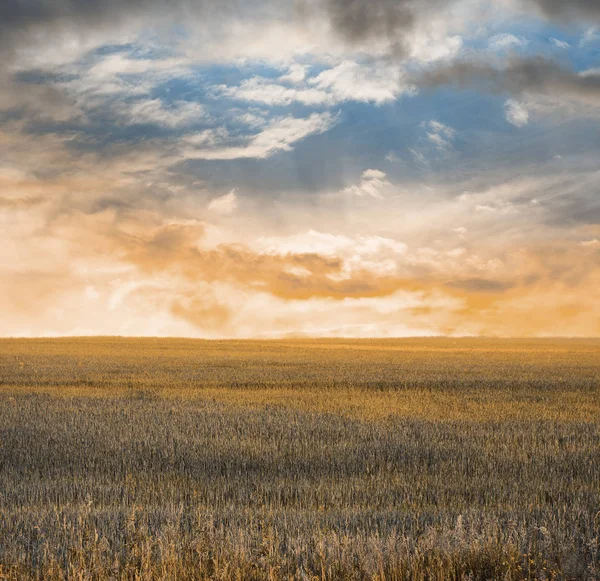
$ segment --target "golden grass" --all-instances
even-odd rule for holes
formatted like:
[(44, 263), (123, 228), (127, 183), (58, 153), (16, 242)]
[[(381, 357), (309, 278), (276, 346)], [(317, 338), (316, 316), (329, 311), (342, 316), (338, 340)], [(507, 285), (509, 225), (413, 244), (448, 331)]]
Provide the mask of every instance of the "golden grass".
[(22, 580), (294, 580), (599, 579), (600, 572), (600, 340), (502, 340), (464, 339), (241, 341), (214, 342), (172, 339), (79, 338), (75, 339), (0, 340), (0, 579)]
[(511, 340), (465, 339), (238, 341), (213, 341), (103, 338), (81, 339), (0, 340), (2, 353), (0, 390), (6, 393), (36, 392), (65, 397), (128, 397), (137, 390), (157, 397), (205, 399), (238, 406), (284, 406), (312, 412), (345, 414), (366, 419), (380, 419), (393, 416), (441, 421), (461, 420), (484, 421), (521, 420), (531, 419), (580, 422), (593, 422), (600, 416), (600, 340)]

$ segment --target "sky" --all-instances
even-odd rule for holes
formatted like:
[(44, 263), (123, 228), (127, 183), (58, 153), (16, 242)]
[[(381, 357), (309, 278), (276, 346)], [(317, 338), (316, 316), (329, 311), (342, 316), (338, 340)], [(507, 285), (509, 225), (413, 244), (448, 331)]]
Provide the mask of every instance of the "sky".
[(0, 336), (124, 335), (220, 338), (454, 336), (600, 336), (600, 3), (596, 0), (159, 0), (3, 0), (0, 4)]

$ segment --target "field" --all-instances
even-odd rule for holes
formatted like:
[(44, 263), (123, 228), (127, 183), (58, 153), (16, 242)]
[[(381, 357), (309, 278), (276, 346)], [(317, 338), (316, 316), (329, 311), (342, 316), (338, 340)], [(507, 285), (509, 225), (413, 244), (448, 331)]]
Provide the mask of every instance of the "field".
[(355, 580), (437, 580), (600, 579), (600, 341), (459, 339), (243, 341), (215, 342), (172, 339), (76, 339), (0, 340), (0, 579), (20, 580)]

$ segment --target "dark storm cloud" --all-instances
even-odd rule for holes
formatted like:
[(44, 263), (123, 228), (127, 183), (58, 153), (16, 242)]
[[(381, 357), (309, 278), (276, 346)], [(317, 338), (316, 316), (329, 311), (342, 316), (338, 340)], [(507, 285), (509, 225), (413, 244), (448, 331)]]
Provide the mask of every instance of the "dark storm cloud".
[[(429, 17), (442, 9), (451, 8), (459, 0), (325, 0), (315, 2), (310, 0), (298, 0), (297, 4), (301, 7), (301, 14), (311, 12), (326, 16), (336, 34), (351, 44), (360, 44), (373, 39), (387, 38), (395, 52), (402, 51), (405, 36), (412, 30), (417, 20)], [(600, 0), (521, 0), (525, 9), (541, 13), (550, 18), (565, 24), (576, 21), (600, 20)]]
[(416, 85), (425, 88), (433, 88), (448, 85), (464, 88), (476, 87), (497, 93), (518, 93), (527, 92), (547, 94), (559, 99), (564, 98), (596, 103), (600, 103), (600, 74), (583, 74), (565, 68), (556, 62), (540, 57), (513, 59), (498, 67), (482, 61), (459, 61), (439, 66), (421, 73), (412, 80)]
[(533, 4), (538, 6), (545, 14), (553, 18), (560, 18), (569, 17), (577, 19), (600, 19), (600, 1), (596, 0), (530, 0)]
[[(210, 11), (222, 16), (228, 13), (234, 15), (257, 13), (266, 8), (271, 12), (275, 10), (272, 3), (265, 0), (57, 0), (3, 0), (0, 4), (0, 30), (5, 41), (8, 36), (14, 37), (31, 28), (63, 22), (94, 26), (101, 23), (112, 22), (131, 16), (142, 19), (166, 16), (175, 18)], [(360, 42), (370, 38), (384, 36), (395, 36), (411, 29), (418, 15), (426, 16), (436, 10), (453, 5), (457, 0), (283, 0), (276, 3), (281, 7), (296, 5), (301, 13), (317, 12), (325, 14), (336, 31), (349, 41)], [(600, 0), (524, 0), (525, 6), (539, 7), (545, 15), (567, 19), (600, 18)]]
[(326, 15), (336, 33), (351, 44), (358, 44), (375, 39), (387, 38), (394, 51), (398, 52), (402, 50), (404, 41), (403, 36), (412, 29), (418, 14), (441, 4), (451, 4), (446, 0), (425, 0), (417, 3), (406, 0), (325, 0), (323, 6)]
[[(6, 52), (17, 45), (31, 43), (31, 33), (54, 31), (58, 34), (70, 28), (82, 33), (89, 29), (131, 22), (134, 27), (155, 23), (163, 24), (169, 21), (185, 22), (191, 19), (198, 19), (208, 27), (214, 20), (221, 22), (229, 16), (235, 18), (259, 18), (274, 14), (291, 16), (290, 9), (295, 6), (299, 15), (328, 19), (335, 34), (351, 44), (359, 45), (372, 40), (387, 39), (394, 54), (401, 52), (407, 35), (414, 27), (416, 22), (453, 5), (458, 0), (280, 0), (274, 3), (267, 0), (1, 0), (0, 5), (0, 49)], [(551, 18), (560, 18), (561, 22), (600, 18), (600, 1), (523, 0), (525, 6), (541, 12)]]

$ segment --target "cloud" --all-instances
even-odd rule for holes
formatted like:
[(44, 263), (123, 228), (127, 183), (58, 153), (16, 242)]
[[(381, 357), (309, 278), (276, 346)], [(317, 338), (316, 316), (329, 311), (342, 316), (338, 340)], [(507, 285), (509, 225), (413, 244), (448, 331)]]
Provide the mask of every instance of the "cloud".
[[(12, 0), (0, 4), (0, 38), (5, 52), (18, 52), (24, 47), (40, 48), (47, 45), (51, 51), (66, 37), (71, 39), (65, 49), (71, 51), (89, 50), (92, 45), (126, 43), (145, 29), (169, 34), (173, 24), (183, 23), (188, 28), (202, 32), (185, 39), (189, 49), (196, 50), (195, 36), (214, 59), (221, 55), (255, 57), (259, 55), (277, 57), (286, 39), (292, 41), (292, 54), (309, 46), (321, 45), (330, 49), (340, 42), (359, 51), (378, 50), (399, 56), (411, 53), (411, 43), (422, 44), (415, 36), (421, 36), (424, 24), (431, 23), (434, 28), (451, 19), (466, 29), (470, 12), (475, 20), (486, 11), (478, 3), (452, 0), (298, 0), (292, 2), (270, 3), (263, 0), (244, 2), (237, 0), (175, 0), (166, 4), (159, 0), (107, 0), (103, 1), (67, 0), (60, 2), (52, 0)], [(583, 0), (568, 3), (557, 0), (523, 0), (513, 4), (529, 11), (533, 9), (547, 17), (567, 22), (571, 20), (597, 20), (600, 13), (596, 3)], [(442, 44), (451, 38), (458, 43), (458, 36), (446, 37)], [(282, 38), (281, 31), (284, 27), (288, 31)], [(502, 4), (509, 9), (512, 3)], [(254, 30), (249, 36), (243, 33)]]
[(317, 7), (317, 14), (324, 14), (335, 34), (349, 44), (356, 46), (365, 46), (374, 41), (379, 42), (386, 41), (388, 50), (398, 56), (405, 54), (407, 47), (408, 34), (415, 28), (421, 15), (432, 15), (438, 6), (443, 6), (447, 3), (440, 0), (428, 0), (424, 2), (412, 2), (408, 0), (358, 0), (351, 2), (344, 0), (325, 0), (321, 3), (304, 3), (313, 7)]
[(307, 105), (317, 106), (324, 105), (333, 105), (335, 101), (332, 95), (325, 91), (310, 87), (298, 88), (292, 88), (279, 84), (271, 82), (261, 77), (254, 77), (243, 82), (240, 86), (236, 87), (219, 86), (214, 89), (222, 95), (237, 100), (256, 102), (271, 106), (277, 106), (288, 105), (297, 102)]
[(307, 74), (310, 69), (309, 65), (294, 63), (288, 68), (288, 72), (277, 79), (281, 82), (300, 83), (305, 80)]
[(238, 205), (238, 201), (237, 190), (233, 189), (228, 193), (220, 197), (214, 199), (208, 204), (208, 209), (219, 214), (231, 214), (237, 209)]
[(550, 42), (557, 48), (566, 50), (567, 49), (571, 48), (571, 46), (568, 42), (557, 39), (553, 37), (550, 37)]
[(513, 99), (508, 99), (505, 103), (505, 117), (508, 122), (518, 127), (524, 127), (529, 121), (529, 113), (523, 104)]
[(512, 285), (509, 283), (497, 281), (478, 278), (470, 278), (472, 279), (457, 280), (447, 283), (447, 287), (477, 293), (481, 292), (488, 293), (501, 293), (511, 288)]
[(0, 209), (26, 209), (30, 207), (35, 206), (44, 202), (45, 198), (41, 196), (30, 196), (18, 198), (12, 198), (0, 196)]
[(454, 129), (435, 120), (431, 120), (428, 125), (432, 130), (437, 133), (442, 134), (451, 139), (456, 135), (456, 131)]
[(230, 134), (226, 127), (220, 127), (216, 128), (206, 129), (190, 134), (187, 134), (183, 137), (183, 141), (187, 144), (194, 146), (207, 146), (216, 147), (218, 146), (230, 138)]
[(440, 150), (444, 151), (451, 148), (451, 141), (456, 137), (456, 131), (452, 128), (441, 123), (435, 120), (432, 120), (427, 123), (425, 123), (427, 139), (432, 143)]
[(600, 19), (600, 4), (595, 0), (571, 0), (567, 3), (560, 0), (529, 0), (529, 2), (543, 11), (548, 16), (554, 19), (561, 20), (578, 20), (583, 21), (596, 20)]
[(441, 61), (449, 60), (457, 56), (463, 48), (464, 40), (460, 35), (448, 33), (447, 25), (442, 18), (440, 20), (430, 19), (422, 20), (420, 25), (416, 27), (409, 36), (407, 41), (408, 47), (408, 53), (407, 58), (412, 60), (421, 65)]
[(336, 102), (348, 101), (352, 100), (380, 104), (394, 100), (400, 95), (404, 93), (410, 94), (414, 92), (414, 88), (404, 82), (404, 77), (399, 67), (382, 67), (361, 65), (355, 62), (346, 60), (335, 67), (324, 71), (307, 82), (323, 91), (327, 91)]
[(253, 128), (263, 127), (267, 122), (265, 118), (265, 114), (260, 112), (252, 113), (254, 112), (247, 112), (242, 114), (235, 117), (235, 120), (238, 122)]
[[(288, 333), (352, 335), (468, 333), (523, 335), (600, 333), (597, 294), (599, 281), (597, 125), (581, 121), (582, 113), (598, 107), (599, 71), (576, 71), (548, 59), (523, 57), (526, 39), (511, 33), (494, 34), (533, 9), (562, 25), (574, 20), (597, 21), (592, 4), (519, 0), (507, 2), (398, 0), (306, 0), (302, 2), (159, 0), (14, 0), (0, 4), (0, 245), (0, 306), (5, 334), (123, 333), (210, 336), (280, 336)], [(561, 105), (561, 128), (542, 123), (519, 143), (487, 116), (489, 103), (481, 91), (500, 94), (507, 121), (519, 127)], [(274, 156), (340, 123), (339, 130), (290, 156)], [(475, 88), (462, 102), (451, 91), (425, 96), (420, 88), (443, 86)], [(538, 41), (560, 32), (537, 22), (533, 47), (552, 52), (552, 43)], [(397, 152), (394, 180), (376, 167), (388, 151)], [(423, 100), (395, 103), (402, 95), (418, 96)], [(436, 121), (433, 113), (461, 130)]]
[(147, 100), (140, 100), (119, 108), (124, 122), (130, 124), (154, 124), (170, 128), (185, 127), (207, 117), (206, 109), (201, 105), (197, 103), (181, 101), (175, 101), (167, 107), (160, 99), (149, 99)]
[[(309, 231), (297, 234), (275, 237), (261, 237), (257, 239), (256, 246), (257, 250), (271, 254), (317, 254), (330, 257), (340, 256), (351, 259), (358, 255), (363, 258), (372, 260), (384, 255), (391, 256), (405, 255), (407, 248), (406, 244), (393, 239), (379, 236), (357, 236), (353, 237), (345, 235), (309, 230)], [(366, 170), (379, 178), (386, 176), (376, 170)]]
[[(182, 54), (193, 61), (230, 61), (236, 59), (263, 59), (282, 64), (300, 54), (315, 53), (342, 58), (350, 52), (380, 56), (384, 53), (402, 54), (407, 46), (421, 55), (431, 54), (434, 59), (456, 50), (461, 41), (457, 36), (445, 37), (424, 33), (423, 23), (429, 21), (435, 8), (454, 5), (455, 1), (433, 0), (414, 2), (410, 0), (359, 0), (349, 3), (344, 0), (295, 0), (275, 3), (259, 0), (244, 2), (237, 0), (174, 0), (166, 4), (160, 0), (107, 0), (103, 2), (84, 0), (13, 0), (0, 4), (0, 49), (4, 54), (4, 66), (16, 61), (30, 63), (39, 56), (38, 64), (73, 61), (97, 47), (130, 43), (141, 36), (151, 34), (163, 39), (176, 40)], [(280, 81), (293, 83), (302, 81), (302, 65), (297, 65)]]
[(564, 68), (557, 63), (541, 57), (525, 58), (512, 58), (505, 61), (501, 67), (482, 61), (459, 61), (446, 65), (436, 66), (424, 71), (413, 79), (417, 86), (430, 88), (449, 85), (461, 88), (476, 86), (481, 89), (497, 93), (509, 92), (515, 94), (525, 93), (551, 95), (555, 97), (596, 104), (600, 103), (600, 74), (593, 69), (581, 73)]
[(133, 58), (129, 55), (116, 53), (68, 64), (58, 69), (58, 79), (53, 83), (54, 87), (79, 104), (80, 108), (88, 114), (93, 113), (99, 109), (114, 106), (116, 115), (128, 114), (138, 117), (143, 123), (152, 118), (176, 126), (178, 117), (196, 115), (200, 114), (200, 105), (187, 102), (174, 102), (168, 109), (160, 99), (150, 97), (152, 90), (157, 86), (174, 78), (184, 78), (188, 73), (188, 67), (184, 60), (177, 58)]
[[(145, 190), (131, 192), (122, 181), (127, 174), (105, 166), (104, 182), (95, 173), (96, 185), (82, 181), (87, 168), (81, 167), (82, 177), (59, 183), (36, 183), (48, 196), (52, 185), (65, 196), (54, 203), (27, 206), (18, 220), (0, 210), (0, 260), (4, 266), (0, 284), (0, 307), (4, 313), (3, 332), (10, 334), (45, 334), (102, 333), (183, 335), (208, 337), (275, 336), (287, 333), (361, 335), (466, 333), (496, 335), (528, 335), (561, 334), (581, 335), (598, 333), (598, 305), (594, 295), (600, 276), (597, 244), (580, 244), (598, 239), (600, 232), (592, 226), (573, 229), (570, 209), (556, 198), (580, 200), (578, 192), (591, 189), (598, 173), (548, 176), (546, 167), (538, 168), (535, 177), (508, 180), (497, 175), (498, 185), (474, 187), (463, 203), (430, 193), (425, 204), (424, 189), (402, 197), (402, 201), (366, 205), (359, 225), (341, 220), (336, 227), (325, 228), (333, 213), (310, 211), (310, 223), (320, 224), (321, 229), (305, 229), (295, 221), (273, 233), (263, 207), (252, 214), (252, 200), (228, 217), (230, 232), (210, 224), (213, 211), (195, 201), (186, 217), (181, 191), (169, 200), (153, 200)], [(34, 195), (26, 175), (10, 170), (4, 178), (20, 184), (19, 197)], [(360, 180), (389, 180), (379, 169), (366, 170)], [(40, 280), (49, 291), (41, 298), (35, 299)], [(564, 224), (548, 226), (550, 216), (562, 217)], [(542, 200), (535, 208), (529, 203), (534, 192)], [(86, 197), (68, 195), (74, 191), (86, 191)], [(113, 192), (114, 201), (106, 200), (106, 191)], [(595, 210), (588, 205), (583, 211), (590, 216)], [(477, 206), (487, 206), (493, 210), (477, 211)], [(456, 233), (469, 235), (457, 242)], [(291, 216), (290, 206), (280, 215)], [(403, 232), (398, 241), (391, 232)], [(448, 235), (459, 223), (461, 230)]]
[[(351, 2), (344, 0), (330, 0), (316, 1), (304, 0), (302, 14), (312, 14), (314, 18), (325, 18), (334, 34), (349, 45), (362, 50), (374, 44), (387, 53), (402, 58), (413, 52), (413, 44), (420, 45), (418, 38), (424, 25), (438, 26), (438, 19), (456, 20), (456, 14), (460, 14), (458, 20), (465, 29), (472, 16), (472, 24), (477, 24), (481, 17), (490, 16), (489, 3), (434, 0), (355, 0)], [(501, 8), (529, 13), (533, 12), (562, 23), (598, 21), (600, 17), (600, 9), (597, 3), (586, 0), (577, 0), (573, 2), (563, 2), (559, 0), (521, 0), (516, 2), (499, 3)], [(503, 33), (494, 36), (489, 47), (495, 50), (506, 50), (525, 47), (527, 41), (510, 33)], [(458, 45), (450, 51), (453, 56), (460, 47), (460, 37), (450, 35)], [(428, 63), (435, 59), (424, 58)]]
[[(204, 0), (180, 0), (170, 3), (168, 7), (159, 0), (107, 0), (99, 1), (77, 0), (67, 0), (59, 2), (52, 0), (13, 0), (0, 3), (0, 40), (5, 49), (17, 46), (46, 41), (76, 31), (79, 37), (94, 35), (94, 31), (100, 31), (109, 36), (113, 30), (125, 31), (133, 26), (140, 28), (175, 20), (184, 21), (186, 16), (204, 17), (208, 20), (226, 14), (230, 8), (239, 4), (234, 0), (224, 0), (218, 3)], [(245, 7), (241, 4), (240, 11)]]
[(147, 276), (168, 273), (191, 282), (199, 281), (217, 284), (225, 283), (269, 293), (280, 298), (303, 300), (315, 297), (335, 298), (373, 296), (390, 294), (397, 286), (393, 276), (385, 272), (371, 271), (367, 278), (363, 264), (357, 268), (345, 269), (345, 262), (338, 256), (329, 256), (317, 253), (291, 252), (279, 251), (275, 253), (259, 252), (243, 245), (222, 245), (206, 251), (196, 243), (196, 228), (188, 232), (187, 226), (169, 225), (150, 232), (134, 241), (122, 240), (116, 248), (125, 261), (135, 265)]
[(522, 48), (527, 46), (528, 42), (527, 40), (509, 33), (503, 33), (501, 34), (495, 35), (489, 38), (488, 43), (489, 48), (495, 51), (509, 51), (518, 48)]
[[(64, 299), (94, 301), (97, 309), (108, 299), (112, 306), (106, 317), (111, 321), (133, 307), (127, 319), (156, 334), (157, 328), (163, 335), (174, 329), (201, 336), (274, 336), (283, 332), (305, 332), (315, 335), (326, 335), (336, 328), (339, 335), (386, 335), (391, 326), (398, 334), (404, 324), (404, 333), (481, 333), (506, 336), (551, 334), (560, 320), (562, 334), (590, 334), (598, 331), (596, 302), (579, 293), (592, 290), (600, 275), (597, 268), (589, 269), (599, 249), (555, 241), (552, 247), (509, 250), (504, 260), (489, 264), (462, 248), (443, 252), (432, 248), (413, 249), (401, 242), (380, 236), (351, 236), (312, 231), (299, 234), (257, 239), (253, 245), (222, 244), (210, 249), (203, 248), (204, 225), (193, 224), (136, 225), (137, 236), (126, 235), (125, 224), (107, 220), (104, 236), (94, 240), (101, 244), (103, 257), (136, 269), (124, 272), (111, 289), (97, 277), (90, 294), (90, 281), (66, 284), (65, 274), (47, 281), (53, 292), (51, 303), (60, 305)], [(98, 233), (97, 216), (70, 226)], [(152, 326), (139, 322), (144, 310), (151, 313)], [(170, 319), (159, 321), (155, 312), (166, 314)], [(28, 312), (25, 303), (20, 303), (20, 313)], [(21, 278), (21, 288), (28, 288), (29, 283)]]
[(439, 134), (434, 132), (431, 132), (427, 134), (428, 139), (440, 150), (447, 150), (450, 146), (450, 142)]
[(217, 93), (233, 99), (260, 103), (271, 106), (286, 106), (296, 102), (309, 106), (332, 106), (343, 102), (352, 101), (380, 104), (394, 100), (403, 94), (414, 94), (414, 88), (404, 83), (403, 75), (397, 66), (362, 65), (356, 62), (345, 60), (334, 67), (324, 70), (316, 76), (303, 81), (298, 77), (295, 82), (296, 86), (292, 87), (273, 82), (262, 77), (254, 77), (246, 80), (236, 87), (221, 85), (213, 88)]
[(598, 30), (596, 27), (593, 26), (588, 28), (583, 34), (580, 40), (579, 46), (582, 47), (595, 42), (599, 39)]
[[(234, 146), (227, 146), (216, 140), (211, 148), (185, 148), (183, 155), (189, 159), (228, 160), (250, 158), (267, 158), (281, 151), (291, 151), (293, 144), (309, 136), (323, 133), (331, 128), (336, 122), (336, 117), (328, 113), (319, 114), (314, 113), (304, 119), (290, 116), (275, 118), (258, 134), (244, 139), (245, 143)], [(198, 144), (198, 135), (186, 138), (187, 144)], [(201, 133), (200, 136), (204, 137), (205, 133)], [(203, 140), (202, 145), (207, 142)]]
[(185, 78), (189, 71), (182, 59), (164, 58), (145, 59), (119, 53), (106, 55), (90, 55), (76, 62), (53, 65), (46, 69), (22, 71), (8, 79), (0, 93), (0, 110), (16, 110), (32, 125), (46, 127), (50, 121), (56, 124), (67, 124), (73, 129), (91, 131), (92, 126), (99, 121), (105, 127), (108, 119), (116, 125), (151, 124), (168, 128), (177, 128), (206, 117), (206, 110), (198, 103), (169, 98), (159, 99), (151, 94), (158, 85), (175, 78)]
[(426, 157), (423, 152), (418, 150), (418, 149), (413, 148), (409, 148), (409, 151), (414, 160), (418, 163), (422, 165), (427, 165), (428, 161)]
[(600, 248), (600, 240), (596, 238), (593, 239), (584, 241), (583, 240), (580, 244), (584, 247), (591, 248)]
[(363, 197), (363, 196), (372, 197), (378, 199), (382, 199), (387, 188), (391, 187), (391, 183), (386, 179), (387, 177), (385, 173), (379, 170), (373, 169), (368, 169), (362, 172), (360, 182), (345, 189), (344, 190), (345, 193)]

